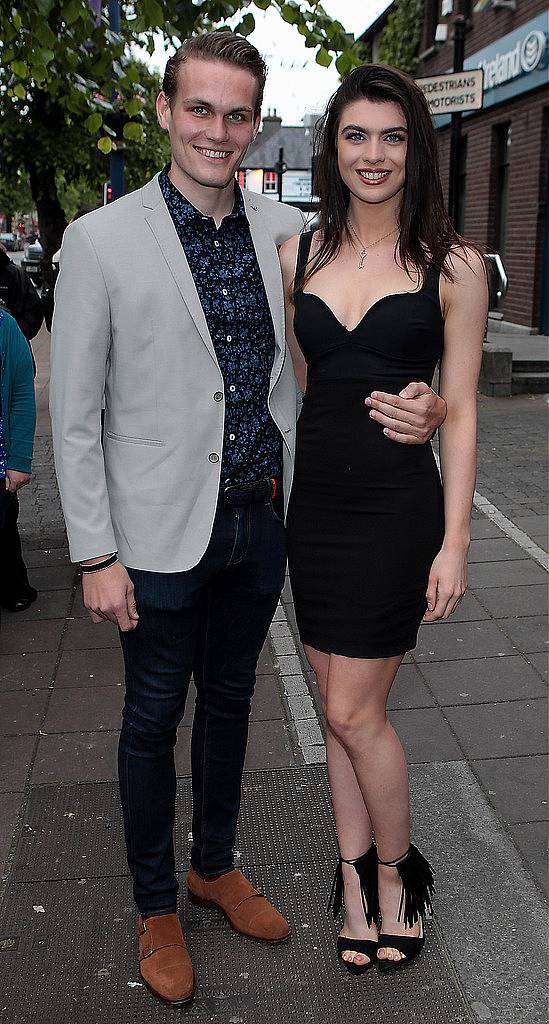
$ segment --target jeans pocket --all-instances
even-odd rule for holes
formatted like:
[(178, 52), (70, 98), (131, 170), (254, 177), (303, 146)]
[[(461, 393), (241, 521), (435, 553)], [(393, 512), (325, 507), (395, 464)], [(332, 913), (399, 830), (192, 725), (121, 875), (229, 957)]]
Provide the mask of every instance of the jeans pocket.
[[(272, 498), (266, 502), (266, 506), (274, 520), (284, 526), (284, 520), (283, 516), (279, 515), (274, 505)], [(281, 512), (283, 509), (283, 504), (281, 501)], [(277, 506), (280, 504), (277, 500)]]

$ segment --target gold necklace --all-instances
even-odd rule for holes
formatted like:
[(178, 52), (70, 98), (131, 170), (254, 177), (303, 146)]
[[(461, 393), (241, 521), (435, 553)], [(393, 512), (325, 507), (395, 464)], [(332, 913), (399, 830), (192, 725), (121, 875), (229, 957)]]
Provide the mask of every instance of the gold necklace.
[(397, 232), (399, 228), (394, 229), (388, 233), (371, 243), (366, 247), (350, 221), (348, 223), (351, 231), (361, 246), (360, 252), (357, 248), (353, 241), (352, 244), (359, 257), (359, 270), (363, 269), (366, 257), (368, 256), (370, 250), (384, 240)]

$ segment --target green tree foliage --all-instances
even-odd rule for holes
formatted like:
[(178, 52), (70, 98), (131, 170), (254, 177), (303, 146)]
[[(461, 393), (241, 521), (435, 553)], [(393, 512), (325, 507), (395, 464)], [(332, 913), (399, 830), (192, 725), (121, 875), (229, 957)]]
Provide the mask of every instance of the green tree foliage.
[(6, 231), (13, 231), (12, 222), (16, 214), (27, 213), (32, 209), (33, 203), (27, 178), (21, 173), (6, 177), (0, 174), (0, 212), (6, 219)]
[(395, 5), (388, 18), (387, 25), (381, 36), (379, 54), (379, 60), (414, 76), (417, 65), (423, 21), (423, 14), (424, 4), (423, 0), (396, 0)]
[[(340, 74), (346, 74), (357, 60), (352, 52), (353, 37), (345, 33), (343, 25), (329, 17), (316, 0), (201, 0), (120, 0), (120, 32), (109, 29), (107, 2), (99, 5), (100, 15), (93, 13), (94, 0), (0, 0), (0, 169), (5, 178), (25, 170), (37, 210), (47, 257), (57, 249), (67, 220), (58, 189), (75, 189), (75, 183), (89, 181), (99, 152), (105, 156), (97, 184), (108, 175), (105, 155), (124, 144), (129, 169), (128, 182), (131, 186), (148, 163), (156, 121), (148, 101), (150, 87), (144, 66), (135, 61), (136, 46), (152, 54), (160, 33), (166, 43), (177, 47), (189, 35), (231, 24), (240, 34), (249, 35), (255, 27), (253, 9), (274, 9), (303, 36), (305, 46), (316, 49), (316, 61), (326, 67), (335, 59)], [(157, 167), (160, 153), (155, 152)]]

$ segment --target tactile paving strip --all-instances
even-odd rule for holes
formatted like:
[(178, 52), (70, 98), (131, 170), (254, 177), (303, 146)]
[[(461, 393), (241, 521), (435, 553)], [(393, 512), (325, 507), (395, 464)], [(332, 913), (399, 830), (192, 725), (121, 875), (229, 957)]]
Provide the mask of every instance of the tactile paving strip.
[[(325, 908), (334, 862), (334, 842), (325, 772), (322, 767), (247, 774), (239, 839), (246, 865), (254, 864), (253, 878), (287, 915), (294, 931), (291, 943), (276, 947), (259, 945), (234, 934), (218, 913), (190, 907), (183, 895), (182, 915), (199, 982), (194, 1004), (183, 1016), (194, 1024), (344, 1024), (354, 1021), (383, 1020), (385, 1024), (470, 1024), (474, 1019), (461, 993), (435, 921), (429, 924), (425, 954), (405, 971), (386, 977), (374, 969), (355, 980), (338, 965), (334, 953), (335, 927)], [(139, 982), (133, 935), (135, 913), (127, 874), (121, 840), (116, 788), (98, 784), (34, 790), (0, 911), (0, 1021), (10, 1024), (61, 1024), (158, 1024), (182, 1019), (182, 1014), (157, 1003)], [(188, 783), (181, 784), (180, 811), (189, 814)], [(70, 823), (79, 820), (78, 828), (71, 831)], [(180, 829), (180, 848), (186, 826)]]

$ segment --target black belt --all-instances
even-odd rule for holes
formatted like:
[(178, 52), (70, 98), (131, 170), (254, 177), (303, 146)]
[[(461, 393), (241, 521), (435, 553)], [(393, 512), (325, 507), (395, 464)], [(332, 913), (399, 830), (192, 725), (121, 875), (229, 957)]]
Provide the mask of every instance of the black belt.
[(220, 493), (220, 498), (225, 508), (236, 508), (245, 507), (255, 503), (267, 502), (269, 500), (274, 500), (277, 494), (277, 482), (275, 478), (263, 478), (258, 480), (245, 483), (225, 486)]

